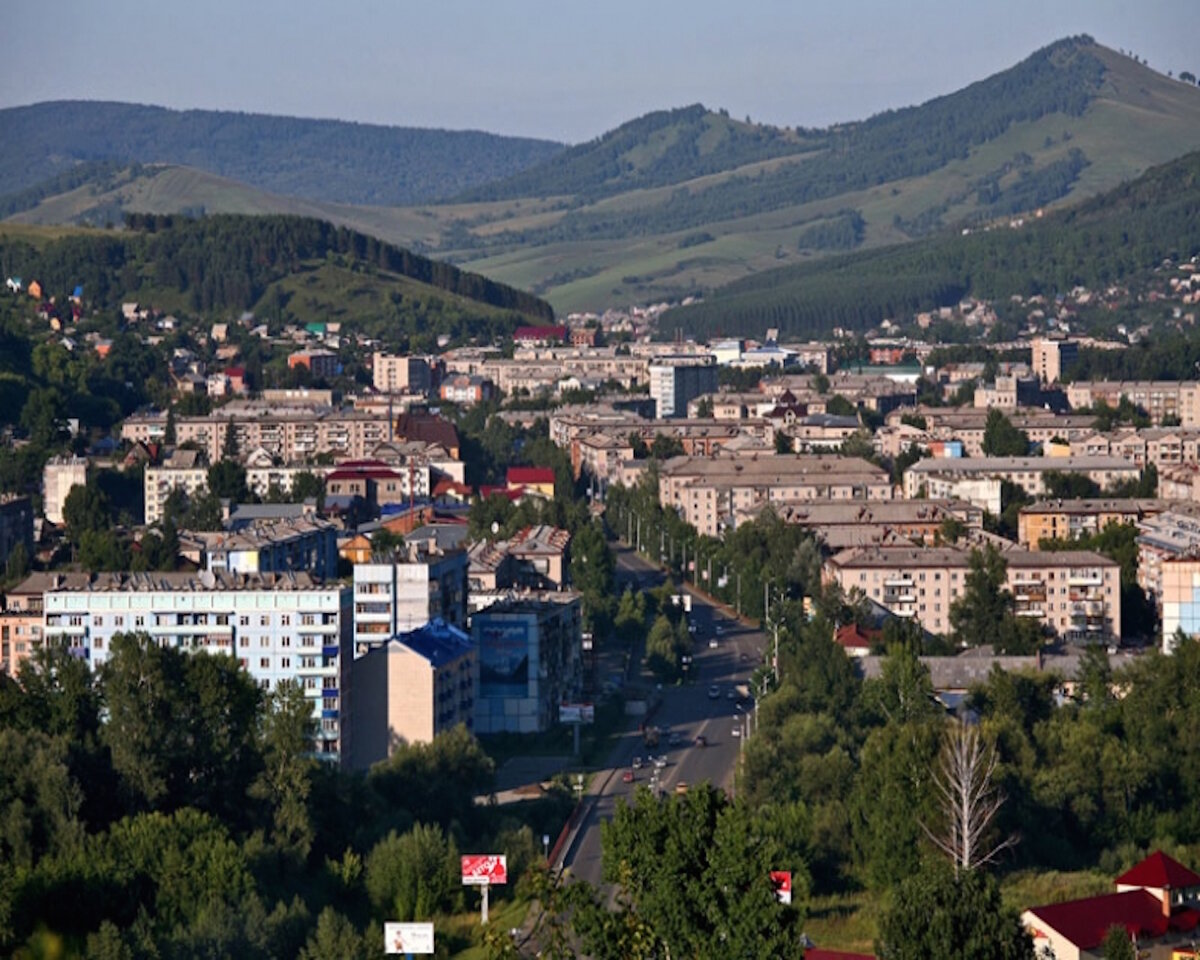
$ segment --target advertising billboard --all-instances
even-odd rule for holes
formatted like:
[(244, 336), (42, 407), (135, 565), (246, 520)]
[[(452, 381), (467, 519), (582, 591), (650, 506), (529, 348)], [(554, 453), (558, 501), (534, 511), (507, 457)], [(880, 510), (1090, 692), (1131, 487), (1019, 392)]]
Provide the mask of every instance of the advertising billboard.
[(530, 625), (523, 621), (489, 619), (485, 611), (475, 615), (479, 622), (478, 660), (480, 680), (479, 695), (486, 698), (529, 697)]
[(595, 711), (594, 704), (588, 703), (561, 703), (559, 710), (559, 722), (570, 724), (593, 723), (595, 719)]
[(460, 857), (462, 884), (467, 885), (484, 885), (507, 884), (507, 878), (506, 855), (464, 855)]
[(434, 953), (434, 927), (432, 922), (411, 923), (386, 922), (384, 926), (385, 952), (389, 954), (407, 954), (428, 955)]
[(775, 887), (777, 899), (781, 902), (787, 904), (792, 904), (792, 875), (790, 871), (771, 871), (770, 877)]

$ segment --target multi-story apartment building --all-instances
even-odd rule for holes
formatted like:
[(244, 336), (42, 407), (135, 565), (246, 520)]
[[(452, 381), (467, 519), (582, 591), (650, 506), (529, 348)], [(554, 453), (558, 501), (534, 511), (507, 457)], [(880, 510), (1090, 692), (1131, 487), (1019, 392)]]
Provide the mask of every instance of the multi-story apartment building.
[(434, 619), (464, 630), (467, 624), (468, 556), (464, 549), (442, 549), (433, 541), (404, 543), (391, 558), (378, 562), (362, 563), (354, 565), (354, 656), (364, 656), (374, 647), (399, 634), (418, 629)]
[(738, 516), (738, 524), (749, 521), (770, 508), (782, 522), (808, 528), (820, 540), (826, 550), (835, 551), (854, 546), (894, 542), (898, 539), (906, 539), (931, 545), (940, 543), (945, 525), (952, 520), (962, 524), (970, 531), (983, 529), (983, 511), (964, 501), (896, 500), (857, 502), (818, 500), (770, 503)]
[(688, 401), (703, 394), (716, 391), (718, 384), (717, 367), (710, 356), (688, 356), (657, 357), (649, 366), (648, 371), (651, 397), (656, 401), (656, 418), (663, 419), (685, 416)]
[(558, 720), (559, 704), (579, 699), (582, 687), (582, 625), (579, 594), (563, 592), (501, 601), (472, 616), (472, 637), (478, 660), (479, 681), (475, 715), (476, 731), (481, 734), (507, 732), (527, 733), (544, 731)]
[(491, 400), (495, 392), (495, 387), (491, 380), (477, 375), (458, 374), (449, 376), (443, 380), (439, 389), (439, 395), (442, 400), (466, 406), (473, 405)]
[(4, 569), (14, 548), (19, 544), (24, 547), (27, 559), (32, 560), (34, 544), (33, 540), (34, 522), (32, 502), (28, 497), (0, 494), (0, 570)]
[(1146, 412), (1154, 423), (1176, 422), (1185, 427), (1200, 427), (1200, 382), (1192, 381), (1084, 381), (1067, 386), (1067, 398), (1072, 408), (1093, 407), (1100, 403), (1115, 408), (1123, 398)]
[[(1111, 457), (967, 457), (922, 460), (910, 467), (904, 474), (904, 493), (909, 500), (922, 496), (934, 499), (966, 499), (995, 514), (1000, 514), (1000, 482), (1007, 481), (1020, 486), (1030, 495), (1036, 497), (1045, 494), (1045, 477), (1047, 473), (1079, 474), (1093, 481), (1103, 490), (1118, 482), (1139, 480), (1140, 472), (1137, 466), (1124, 459)], [(989, 481), (985, 490), (968, 491), (964, 486), (975, 481)]]
[(1140, 466), (1154, 465), (1160, 472), (1172, 466), (1200, 463), (1200, 428), (1178, 428), (1121, 429), (1105, 433), (1095, 432), (1069, 442), (1069, 449), (1072, 454), (1119, 456)]
[(456, 627), (436, 619), (416, 630), (405, 632), (371, 648), (368, 653), (354, 661), (351, 668), (353, 752), (347, 763), (352, 769), (364, 769), (391, 756), (400, 746), (431, 742), (435, 736), (461, 723), (473, 730), (476, 693), (476, 654), (468, 634)]
[(74, 486), (87, 486), (87, 459), (79, 457), (54, 457), (47, 462), (43, 471), (43, 513), (47, 520), (56, 525), (64, 524), (63, 509), (67, 497)]
[(1200, 576), (1200, 556), (1194, 553), (1163, 559), (1161, 565), (1161, 587), (1158, 595), (1162, 624), (1162, 649), (1164, 653), (1172, 653), (1177, 645), (1179, 632), (1194, 642), (1200, 635)]
[[(363, 411), (294, 404), (267, 404), (260, 401), (235, 401), (208, 415), (178, 418), (176, 424), (177, 443), (195, 443), (212, 463), (222, 459), (228, 430), (233, 429), (237, 450), (245, 452), (261, 449), (280, 463), (302, 463), (322, 453), (355, 459), (366, 459), (375, 446), (395, 436), (387, 417), (379, 417)], [(147, 439), (161, 427), (165, 431), (166, 414), (154, 412), (133, 415), (122, 424), (122, 438), (131, 442)]]
[(701, 533), (710, 536), (719, 536), (723, 530), (735, 526), (739, 513), (766, 504), (801, 500), (880, 501), (893, 499), (894, 490), (888, 473), (876, 465), (858, 458), (831, 456), (764, 455), (749, 457), (677, 457), (660, 465), (659, 480), (660, 502), (665, 509), (674, 509)]
[(18, 585), (9, 589), (4, 597), (4, 607), (0, 614), (0, 672), (15, 678), (23, 662), (43, 645), (45, 622), (43, 604), (45, 591), (51, 588), (87, 586), (91, 574), (72, 572), (56, 574), (37, 572), (30, 575)]
[(1044, 338), (1035, 338), (1032, 343), (1032, 358), (1031, 365), (1035, 374), (1045, 383), (1057, 383), (1074, 365), (1078, 359), (1078, 343), (1072, 340)]
[(1200, 556), (1200, 510), (1193, 504), (1173, 504), (1170, 509), (1146, 516), (1138, 522), (1138, 584), (1157, 600), (1162, 601), (1164, 564), (1171, 560)]
[[(162, 519), (167, 499), (174, 490), (181, 490), (191, 499), (208, 491), (208, 467), (195, 465), (177, 467), (164, 465), (145, 467), (143, 476), (144, 498), (144, 523), (153, 525)], [(316, 466), (292, 466), (288, 467), (251, 467), (246, 470), (247, 489), (254, 495), (264, 499), (275, 490), (290, 495), (296, 475), (306, 473), (324, 477), (329, 468)]]
[(106, 662), (116, 633), (146, 633), (154, 643), (188, 652), (200, 651), (233, 657), (267, 691), (286, 680), (297, 682), (311, 702), (316, 729), (315, 753), (335, 762), (344, 746), (342, 725), (351, 647), (351, 591), (345, 587), (318, 584), (305, 573), (278, 575), (236, 575), (206, 572), (202, 573), (95, 574), (84, 584), (67, 581), (47, 586), (43, 596), (45, 643), (61, 643), (96, 669)]
[(393, 356), (377, 351), (373, 356), (373, 384), (375, 389), (383, 393), (417, 393), (428, 394), (433, 388), (430, 364), (426, 358), (417, 356)]
[(320, 580), (335, 579), (337, 574), (337, 528), (333, 523), (313, 517), (251, 523), (230, 531), (206, 532), (186, 532), (181, 539), (182, 553), (194, 549), (199, 567), (216, 573), (243, 574), (278, 574), (290, 572), (306, 572)]
[(1136, 523), (1172, 508), (1172, 501), (1157, 499), (1091, 499), (1072, 500), (1058, 499), (1042, 500), (1021, 508), (1018, 515), (1018, 543), (1034, 551), (1042, 540), (1072, 540), (1096, 534), (1112, 523)]
[[(1005, 552), (1007, 588), (1013, 595), (1016, 616), (1034, 618), (1059, 636), (1073, 642), (1107, 641), (1120, 638), (1120, 567), (1115, 561), (1089, 551), (1037, 552), (1016, 549)], [(970, 552), (953, 547), (921, 548), (902, 546), (874, 546), (844, 550), (826, 561), (825, 576), (848, 593), (856, 589), (900, 617), (913, 619), (931, 633), (946, 634), (951, 631), (950, 611), (953, 603), (963, 594), (970, 565)]]
[[(910, 411), (897, 411), (888, 415), (887, 422), (889, 429), (901, 427), (901, 418), (906, 412), (915, 414), (927, 421), (925, 432), (929, 440), (960, 441), (967, 457), (983, 457), (983, 442), (989, 411), (985, 409), (922, 406)], [(1020, 408), (1006, 414), (1013, 426), (1026, 433), (1033, 444), (1046, 445), (1057, 438), (1072, 442), (1095, 433), (1095, 418), (1089, 415), (1064, 415), (1051, 412)]]

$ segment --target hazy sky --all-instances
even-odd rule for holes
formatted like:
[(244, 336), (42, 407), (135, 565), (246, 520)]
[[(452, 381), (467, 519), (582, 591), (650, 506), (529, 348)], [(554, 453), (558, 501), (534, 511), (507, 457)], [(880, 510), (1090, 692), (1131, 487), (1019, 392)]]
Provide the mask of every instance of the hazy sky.
[(456, 129), (476, 129), (581, 142), (648, 111), (698, 102), (772, 124), (813, 126), (858, 118), (946, 93), (1013, 64), (1041, 46), (1069, 34), (1089, 33), (1103, 44), (1136, 52), (1157, 69), (1200, 73), (1200, 48), (1192, 4), (1159, 0), (647, 0), (423, 0), (187, 0), (5, 0), (0, 47), (0, 107), (54, 99), (102, 99)]

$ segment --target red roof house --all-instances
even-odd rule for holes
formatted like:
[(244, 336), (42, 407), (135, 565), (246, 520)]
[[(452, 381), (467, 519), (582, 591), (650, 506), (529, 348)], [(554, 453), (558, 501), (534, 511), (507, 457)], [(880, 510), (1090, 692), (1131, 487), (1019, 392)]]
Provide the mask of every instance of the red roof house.
[(861, 627), (854, 622), (837, 628), (834, 640), (850, 656), (861, 657), (869, 655), (874, 644), (878, 643), (882, 634), (882, 629), (867, 628)]
[(532, 467), (509, 467), (506, 474), (506, 485), (510, 487), (518, 486), (549, 487), (552, 492), (555, 482), (555, 473), (552, 468)]
[(1058, 960), (1079, 960), (1099, 947), (1112, 926), (1122, 927), (1141, 950), (1153, 950), (1156, 941), (1173, 940), (1200, 928), (1200, 876), (1161, 852), (1155, 852), (1116, 879), (1117, 893), (1035, 907), (1025, 911), (1022, 920), (1033, 936), (1036, 952), (1049, 945)]
[(514, 340), (518, 343), (528, 345), (537, 344), (562, 343), (568, 338), (568, 328), (562, 324), (554, 326), (527, 326), (519, 327), (514, 333)]

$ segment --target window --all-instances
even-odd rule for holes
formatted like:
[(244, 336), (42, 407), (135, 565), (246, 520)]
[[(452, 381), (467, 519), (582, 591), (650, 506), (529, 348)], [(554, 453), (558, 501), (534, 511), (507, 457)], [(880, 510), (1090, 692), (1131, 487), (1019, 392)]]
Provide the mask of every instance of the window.
[(124, 627), (125, 623), (125, 619), (123, 615), (117, 615), (114, 619), (114, 625), (117, 627)]
[(304, 689), (316, 689), (317, 685), (317, 679), (312, 677), (305, 677), (303, 680), (303, 685)]
[(290, 669), (291, 661), (289, 657), (282, 657), (280, 663), (281, 669)]
[(291, 643), (291, 636), (283, 636), (280, 640), (280, 645), (284, 647), (290, 647)]
[(265, 627), (269, 625), (269, 615), (264, 614), (260, 616), (260, 626)]
[(290, 626), (291, 620), (290, 614), (282, 614), (280, 619), (283, 626)]
[(339, 700), (335, 697), (325, 697), (323, 700), (323, 709), (334, 710), (339, 708)]
[(135, 627), (144, 627), (145, 618), (143, 615), (136, 615), (134, 621)]
[(98, 637), (94, 640), (93, 645), (94, 649), (100, 650), (104, 648), (104, 637)]
[(103, 618), (99, 615), (95, 615), (92, 619), (92, 626), (101, 626), (103, 622)]
[(259, 662), (260, 668), (264, 669), (268, 669), (270, 666), (270, 661), (269, 657), (261, 657)]
[(239, 618), (239, 625), (244, 626), (249, 626), (249, 617), (246, 615), (241, 615)]

